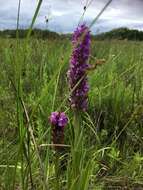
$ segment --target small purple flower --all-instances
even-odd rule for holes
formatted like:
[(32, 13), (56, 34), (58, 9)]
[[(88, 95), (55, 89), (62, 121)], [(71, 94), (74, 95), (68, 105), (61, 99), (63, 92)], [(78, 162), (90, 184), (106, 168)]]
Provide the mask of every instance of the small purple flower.
[(68, 122), (68, 118), (66, 116), (64, 112), (60, 113), (60, 116), (58, 121), (58, 125), (61, 127), (62, 127), (66, 126)]
[(70, 61), (70, 66), (67, 75), (68, 75), (69, 85), (71, 92), (70, 98), (69, 99), (72, 107), (78, 110), (86, 111), (88, 102), (88, 95), (89, 87), (87, 79), (87, 71), (90, 66), (89, 67), (88, 61), (90, 49), (90, 32), (88, 28), (84, 23), (83, 25), (79, 26), (74, 33), (72, 39), (73, 50)]
[(68, 119), (64, 112), (59, 112), (55, 111), (57, 112), (52, 112), (50, 117), (49, 119), (52, 126), (52, 138), (53, 144), (55, 144), (55, 148), (57, 151), (61, 151), (62, 149), (62, 147), (58, 146), (56, 146), (56, 144), (63, 144), (64, 142), (64, 128), (67, 124), (68, 123)]
[(59, 116), (59, 112), (52, 112), (50, 118), (50, 123), (53, 125), (57, 125), (57, 121)]
[(50, 123), (55, 126), (60, 127), (65, 127), (67, 125), (68, 121), (68, 119), (64, 112), (59, 112), (55, 111), (57, 112), (52, 112), (50, 118)]

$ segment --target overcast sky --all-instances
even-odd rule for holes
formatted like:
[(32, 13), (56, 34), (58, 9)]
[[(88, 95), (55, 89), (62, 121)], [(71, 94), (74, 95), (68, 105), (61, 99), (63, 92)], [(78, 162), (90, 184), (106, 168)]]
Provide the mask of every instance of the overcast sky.
[[(108, 0), (43, 0), (43, 2), (34, 27), (42, 28), (44, 29), (48, 28), (55, 31), (63, 33), (72, 32), (77, 25), (80, 19), (83, 12), (83, 8), (86, 4), (86, 2), (92, 1), (90, 5), (86, 11), (83, 21), (90, 25), (92, 21), (104, 6)], [(94, 25), (91, 29), (93, 33), (102, 32), (110, 30), (114, 28), (123, 27), (135, 28), (136, 29), (143, 30), (143, 0), (113, 0), (112, 2), (100, 17), (98, 21)], [(15, 28), (16, 24), (18, 4), (18, 0), (0, 0), (0, 29)], [(29, 26), (37, 4), (37, 0), (21, 0), (20, 24), (20, 28), (26, 28)], [(49, 23), (46, 25), (45, 18), (49, 18)]]

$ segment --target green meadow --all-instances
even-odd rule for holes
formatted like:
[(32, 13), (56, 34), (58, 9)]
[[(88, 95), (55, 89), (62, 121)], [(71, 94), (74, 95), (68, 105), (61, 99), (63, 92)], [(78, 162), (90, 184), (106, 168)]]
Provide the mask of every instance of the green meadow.
[[(106, 61), (92, 70), (88, 71), (88, 76), (90, 87), (88, 99), (89, 103), (87, 112), (83, 113), (81, 119), (80, 128), (81, 132), (76, 145), (74, 142), (74, 137), (73, 112), (69, 105), (68, 99), (70, 94), (68, 86), (67, 74), (72, 47), (69, 39), (47, 39), (43, 40), (37, 39), (3, 39), (1, 37), (0, 42), (0, 148), (0, 190), (24, 190), (33, 189), (40, 190), (44, 189), (51, 190), (85, 190), (132, 189), (136, 190), (143, 189), (143, 42), (128, 41), (97, 41), (92, 38), (91, 45), (91, 50), (89, 62), (94, 67), (97, 60), (103, 59)], [(49, 122), (49, 117), (52, 111), (65, 111), (68, 116), (69, 120), (68, 124), (65, 128), (64, 141), (64, 146), (62, 154), (58, 155), (58, 160), (52, 144), (51, 135), (51, 126)]]

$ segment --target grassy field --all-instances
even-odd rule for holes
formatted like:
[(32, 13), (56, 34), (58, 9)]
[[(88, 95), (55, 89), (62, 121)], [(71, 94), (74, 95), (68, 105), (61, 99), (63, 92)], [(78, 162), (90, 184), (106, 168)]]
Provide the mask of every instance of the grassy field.
[[(70, 109), (68, 100), (69, 92), (66, 72), (67, 73), (71, 51), (71, 44), (69, 40), (40, 40), (32, 39), (25, 44), (25, 40), (7, 39), (0, 39), (0, 69), (1, 73), (0, 78), (0, 189), (5, 190), (20, 190), (35, 189), (40, 190), (44, 189), (55, 190), (83, 190), (132, 189), (136, 190), (143, 189), (143, 42), (121, 41), (102, 41), (100, 42), (92, 40), (91, 53), (89, 61), (91, 65), (95, 64), (97, 59), (105, 59), (105, 63), (93, 70), (89, 71), (88, 76), (90, 85), (89, 98), (89, 105), (87, 113), (82, 114), (81, 131), (77, 145), (74, 144), (73, 123), (73, 111)], [(69, 119), (69, 123), (65, 129), (65, 147), (57, 162), (57, 157), (51, 143), (51, 127), (48, 120), (50, 113), (56, 110), (61, 111), (65, 111)]]

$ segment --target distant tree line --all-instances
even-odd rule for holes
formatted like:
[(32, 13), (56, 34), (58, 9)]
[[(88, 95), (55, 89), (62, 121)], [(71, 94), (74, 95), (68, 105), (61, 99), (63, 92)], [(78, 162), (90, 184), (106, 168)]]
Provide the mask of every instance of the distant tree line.
[(103, 33), (95, 36), (96, 39), (100, 40), (111, 39), (126, 40), (133, 40), (142, 41), (143, 39), (143, 31), (139, 31), (134, 29), (122, 28), (117, 28), (119, 29), (114, 29), (108, 32)]
[[(46, 38), (50, 38), (54, 39), (59, 38), (60, 35), (58, 33), (47, 30), (35, 29), (33, 31), (32, 29), (31, 37), (44, 39)], [(16, 38), (16, 30), (7, 29), (9, 30), (0, 31), (0, 37), (12, 38)], [(25, 38), (28, 32), (28, 29), (19, 29), (18, 32), (19, 38)]]
[[(133, 30), (126, 28), (117, 28), (119, 29), (114, 29), (108, 32), (103, 33), (96, 35), (92, 35), (93, 40), (94, 39), (101, 40), (108, 40), (112, 39), (123, 40), (131, 40), (142, 41), (143, 39), (143, 31)], [(47, 30), (35, 29), (33, 31), (32, 29), (31, 37), (35, 38), (46, 39), (46, 38), (53, 39), (63, 38), (67, 38), (71, 39), (71, 34), (59, 34), (55, 32)], [(9, 30), (0, 31), (0, 37), (9, 38), (16, 38), (16, 30), (12, 30), (8, 29)], [(28, 30), (29, 29), (20, 29), (19, 31), (18, 29), (19, 37), (21, 38), (25, 38), (27, 34)]]

